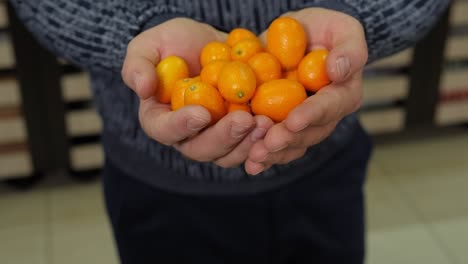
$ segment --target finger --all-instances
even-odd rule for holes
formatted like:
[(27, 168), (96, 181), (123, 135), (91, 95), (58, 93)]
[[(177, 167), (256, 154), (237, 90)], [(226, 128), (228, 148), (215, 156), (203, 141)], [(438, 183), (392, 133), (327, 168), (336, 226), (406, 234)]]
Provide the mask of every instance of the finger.
[(280, 123), (270, 129), (264, 139), (266, 149), (272, 153), (280, 151), (287, 148), (296, 148), (309, 147), (316, 144), (320, 142), (325, 138), (332, 132), (336, 125), (336, 123), (330, 123), (323, 126), (310, 126), (300, 131), (296, 132), (291, 132), (284, 124)]
[(122, 76), (125, 83), (130, 88), (142, 99), (148, 99), (154, 92), (156, 88), (156, 75), (154, 67), (159, 63), (161, 54), (160, 53), (160, 42), (150, 30), (142, 33), (132, 40), (128, 45), (122, 70)]
[(307, 150), (307, 148), (290, 148), (274, 153), (269, 153), (266, 158), (263, 162), (258, 162), (251, 159), (247, 159), (244, 166), (247, 173), (254, 176), (259, 174), (262, 172), (267, 170), (276, 164), (285, 164), (303, 157)]
[(297, 141), (295, 133), (287, 129), (284, 123), (279, 123), (272, 127), (268, 132), (264, 139), (264, 146), (268, 152), (276, 152), (286, 148), (290, 146), (293, 142)]
[(303, 157), (306, 152), (307, 148), (288, 148), (277, 152), (271, 153), (268, 154), (267, 158), (263, 163), (266, 169), (267, 168), (272, 166), (276, 164), (285, 164)]
[(229, 114), (221, 119), (213, 126), (208, 128), (194, 137), (174, 146), (187, 157), (199, 161), (212, 161), (221, 157), (232, 151), (246, 136), (255, 126), (255, 122), (253, 117), (249, 113), (241, 111), (237, 111)]
[(269, 151), (266, 146), (264, 140), (259, 140), (255, 143), (254, 143), (249, 152), (247, 161), (248, 160), (250, 160), (252, 162), (257, 163), (261, 163), (265, 162), (269, 153)]
[(243, 140), (241, 143), (225, 156), (218, 159), (214, 162), (219, 166), (224, 167), (233, 167), (239, 165), (245, 161), (252, 146), (256, 142), (264, 137), (267, 132), (274, 124), (272, 120), (264, 116), (254, 116), (256, 126)]
[(268, 137), (270, 133), (275, 127), (272, 127), (266, 136), (264, 140), (261, 140), (254, 144), (249, 153), (248, 160), (255, 163), (261, 163), (266, 166), (275, 164), (279, 162), (283, 162), (282, 155), (288, 154), (288, 158), (290, 153), (301, 153), (301, 150), (308, 148), (304, 146), (294, 147), (287, 147), (280, 150), (277, 150), (274, 152), (269, 151), (266, 141), (266, 137)]
[(331, 122), (337, 122), (350, 113), (356, 111), (362, 103), (362, 95), (361, 82), (360, 78), (355, 78), (345, 85), (347, 86), (332, 84), (320, 90), (315, 94), (306, 99), (303, 103), (299, 105), (290, 112), (284, 123), (289, 130), (293, 132), (297, 132), (309, 126), (319, 126), (327, 124)]
[(255, 176), (268, 169), (264, 164), (251, 161), (252, 160), (246, 160), (244, 166), (244, 168), (247, 174), (254, 176)]
[(368, 51), (364, 31), (359, 21), (355, 21), (354, 23), (348, 23), (347, 20), (355, 20), (352, 16), (347, 16), (346, 18), (337, 23), (331, 28), (332, 32), (332, 38), (333, 38), (330, 52), (327, 58), (327, 72), (330, 79), (335, 82), (341, 82), (347, 80), (353, 75), (361, 71), (367, 62), (368, 56)]
[(211, 119), (209, 112), (204, 107), (192, 105), (184, 107), (177, 111), (170, 111), (170, 106), (165, 104), (160, 104), (152, 97), (148, 99), (140, 101), (140, 108), (139, 115), (141, 126), (147, 135), (161, 143), (167, 145), (172, 145), (196, 134), (208, 125)]

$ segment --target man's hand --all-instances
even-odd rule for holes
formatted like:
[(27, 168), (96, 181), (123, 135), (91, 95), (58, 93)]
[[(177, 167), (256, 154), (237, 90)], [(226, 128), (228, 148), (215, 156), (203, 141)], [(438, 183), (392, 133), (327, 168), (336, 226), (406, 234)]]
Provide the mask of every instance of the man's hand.
[(309, 8), (297, 12), (285, 14), (296, 19), (304, 26), (308, 41), (308, 50), (325, 47), (330, 51), (327, 61), (327, 72), (332, 83), (315, 94), (291, 111), (286, 120), (270, 128), (264, 139), (254, 144), (245, 163), (247, 173), (255, 175), (267, 169), (275, 164), (284, 164), (302, 157), (308, 148), (322, 141), (334, 130), (337, 124), (342, 118), (358, 109), (362, 101), (362, 72), (367, 60), (367, 47), (363, 28), (359, 21), (346, 14), (330, 10), (318, 8)]
[(245, 161), (252, 145), (259, 139), (263, 138), (267, 130), (273, 125), (272, 121), (264, 117), (254, 117), (248, 113), (239, 111), (228, 114), (211, 127), (207, 127), (211, 118), (209, 112), (201, 106), (187, 106), (177, 111), (171, 111), (169, 105), (159, 103), (153, 95), (158, 88), (155, 71), (155, 67), (161, 59), (171, 55), (181, 56), (189, 65), (191, 76), (199, 75), (200, 69), (199, 55), (202, 49), (210, 41), (225, 41), (226, 34), (217, 30), (206, 24), (183, 18), (175, 18), (150, 29), (135, 37), (129, 44), (122, 72), (123, 80), (140, 98), (139, 120), (147, 135), (163, 144), (173, 146), (189, 158), (199, 161), (211, 161), (223, 167), (231, 167), (239, 165)]

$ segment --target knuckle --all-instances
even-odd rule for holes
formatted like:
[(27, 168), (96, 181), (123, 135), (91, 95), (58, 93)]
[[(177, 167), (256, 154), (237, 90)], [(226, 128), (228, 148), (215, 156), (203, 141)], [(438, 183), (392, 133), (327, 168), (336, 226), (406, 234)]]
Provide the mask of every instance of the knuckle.
[(150, 111), (147, 109), (141, 109), (140, 107), (139, 117), (141, 126), (144, 132), (151, 138), (164, 145), (165, 145), (169, 146), (173, 144), (168, 138), (164, 137), (160, 126), (157, 124), (160, 122), (151, 122), (148, 118)]
[(332, 120), (334, 120), (341, 117), (345, 115), (345, 111), (344, 106), (345, 105), (342, 100), (342, 96), (339, 90), (337, 89), (331, 89), (327, 91), (327, 95), (329, 96), (330, 100), (327, 100), (322, 110), (323, 110), (323, 118), (328, 122)]
[(294, 137), (288, 144), (288, 146), (295, 147), (301, 147), (305, 145), (307, 140), (307, 134), (305, 134), (305, 135), (301, 133), (301, 134)]
[(127, 55), (133, 53), (136, 49), (137, 44), (138, 40), (138, 37), (136, 37), (132, 39), (128, 44), (126, 50)]
[(320, 123), (324, 121), (327, 115), (327, 112), (329, 107), (329, 103), (322, 101), (318, 101), (319, 107), (316, 107), (315, 110), (318, 122)]
[(286, 121), (287, 128), (291, 131), (296, 132), (302, 130), (308, 126), (310, 121), (304, 118), (303, 119), (303, 115), (297, 114), (296, 115), (293, 111), (293, 114), (288, 116), (287, 123)]
[(129, 65), (129, 63), (127, 59), (125, 59), (124, 63), (121, 70), (121, 75), (124, 81), (127, 86), (131, 86), (129, 69), (128, 63)]
[[(293, 133), (288, 133), (283, 136), (282, 144), (278, 144), (282, 146), (282, 149), (286, 149), (292, 146), (294, 146), (298, 144), (300, 144), (300, 137)], [(274, 149), (269, 149), (270, 151), (274, 151)]]

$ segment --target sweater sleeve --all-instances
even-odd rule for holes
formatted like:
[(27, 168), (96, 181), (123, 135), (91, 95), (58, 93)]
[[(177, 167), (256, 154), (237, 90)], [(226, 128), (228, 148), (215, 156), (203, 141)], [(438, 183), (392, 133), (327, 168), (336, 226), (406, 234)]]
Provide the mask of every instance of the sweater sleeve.
[(218, 28), (226, 30), (241, 26), (260, 31), (266, 29), (267, 22), (284, 12), (313, 6), (327, 8), (346, 13), (358, 19), (364, 27), (369, 51), (369, 62), (388, 56), (413, 45), (427, 33), (449, 4), (450, 0), (290, 0), (286, 1), (272, 0), (245, 1), (239, 0), (206, 1), (198, 0), (188, 1), (148, 0), (142, 1), (120, 0), (95, 1), (90, 0), (10, 0), (20, 17), (41, 42), (58, 55), (83, 68), (103, 67), (119, 71), (124, 59), (126, 48), (131, 39), (149, 26), (156, 25), (174, 17), (188, 16), (213, 25)]
[(167, 1), (162, 0), (140, 1), (104, 1), (82, 0), (73, 1), (67, 0), (10, 0), (18, 15), (29, 29), (43, 45), (52, 50), (55, 54), (84, 69), (99, 68), (104, 68), (119, 72), (123, 62), (127, 45), (132, 38), (144, 29), (149, 21), (153, 24), (161, 23), (171, 18), (183, 15), (181, 9), (176, 6), (167, 4)]
[(393, 54), (412, 46), (424, 36), (438, 20), (450, 3), (450, 0), (394, 0), (390, 1), (386, 0), (318, 0), (308, 2), (313, 6), (322, 7), (346, 13), (358, 19), (362, 24), (365, 30), (369, 53), (369, 63), (376, 60)]

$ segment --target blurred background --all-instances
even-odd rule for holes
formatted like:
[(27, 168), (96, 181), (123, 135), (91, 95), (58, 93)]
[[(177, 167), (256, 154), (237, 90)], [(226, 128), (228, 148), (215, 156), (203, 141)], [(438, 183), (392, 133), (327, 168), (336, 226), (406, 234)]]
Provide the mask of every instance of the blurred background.
[[(453, 1), (452, 8), (428, 36), (415, 47), (368, 66), (365, 75), (365, 102), (359, 113), (361, 121), (374, 138), (376, 147), (370, 166), (367, 185), (368, 263), (468, 263), (468, 15), (468, 0)], [(46, 52), (31, 37), (13, 15), (9, 16), (5, 1), (0, 1), (0, 262), (9, 264), (30, 263), (118, 263), (116, 253), (104, 209), (99, 175), (103, 160), (100, 138), (101, 125), (93, 104), (87, 75)]]

